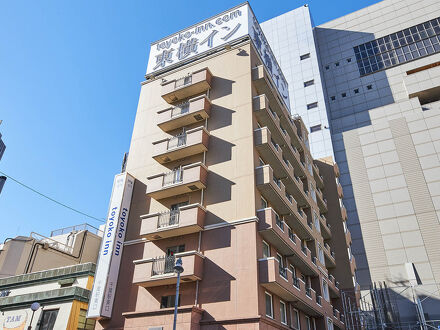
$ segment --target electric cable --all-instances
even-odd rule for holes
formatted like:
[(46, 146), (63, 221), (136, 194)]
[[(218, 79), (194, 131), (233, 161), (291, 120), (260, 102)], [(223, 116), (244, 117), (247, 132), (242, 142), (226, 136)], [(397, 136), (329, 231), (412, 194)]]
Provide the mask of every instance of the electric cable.
[(0, 170), (0, 174), (1, 174), (12, 180), (18, 184), (45, 198), (53, 202), (70, 210), (85, 216), (103, 223), (105, 223), (105, 219), (100, 219), (78, 210), (59, 201), (54, 199), (25, 184), (14, 178), (1, 171)]

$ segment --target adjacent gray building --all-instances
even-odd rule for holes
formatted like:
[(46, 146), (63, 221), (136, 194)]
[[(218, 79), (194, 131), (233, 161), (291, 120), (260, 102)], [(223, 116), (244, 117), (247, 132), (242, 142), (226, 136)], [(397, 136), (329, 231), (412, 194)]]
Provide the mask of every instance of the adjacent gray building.
[[(388, 286), (389, 309), (395, 314), (395, 320), (406, 322), (440, 319), (440, 68), (440, 2), (433, 0), (385, 0), (366, 8), (318, 26), (313, 26), (308, 7), (304, 6), (265, 22), (262, 26), (290, 86), (291, 108), (301, 115), (310, 131), (310, 144), (313, 157), (333, 156), (339, 165), (344, 195), (343, 202), (348, 212), (348, 228), (353, 236), (352, 252), (356, 258), (357, 269), (355, 281), (359, 283), (362, 293), (368, 296), (372, 283)], [(418, 317), (415, 304), (420, 300)]]

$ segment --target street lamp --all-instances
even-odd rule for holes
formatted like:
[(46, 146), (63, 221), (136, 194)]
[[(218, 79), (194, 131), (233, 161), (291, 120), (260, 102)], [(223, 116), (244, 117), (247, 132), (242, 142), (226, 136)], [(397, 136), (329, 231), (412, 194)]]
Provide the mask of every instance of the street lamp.
[(175, 298), (174, 315), (173, 330), (176, 330), (177, 313), (179, 298), (180, 275), (184, 270), (184, 269), (182, 266), (182, 259), (180, 258), (178, 259), (177, 259), (174, 269), (177, 273), (177, 278), (176, 293)]
[(40, 304), (37, 302), (33, 302), (35, 303), (32, 303), (30, 307), (33, 313), (32, 314), (31, 320), (29, 326), (28, 325), (28, 330), (31, 330), (32, 328), (32, 323), (35, 311), (36, 311), (40, 308)]

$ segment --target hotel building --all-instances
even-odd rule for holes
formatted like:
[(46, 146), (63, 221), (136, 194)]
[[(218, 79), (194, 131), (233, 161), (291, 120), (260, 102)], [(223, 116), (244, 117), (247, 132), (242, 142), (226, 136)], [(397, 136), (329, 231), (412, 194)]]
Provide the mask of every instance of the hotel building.
[[(363, 294), (367, 296), (372, 284), (386, 285), (389, 300), (395, 308), (395, 320), (410, 322), (440, 319), (440, 65), (440, 3), (434, 0), (384, 0), (368, 7), (318, 26), (314, 26), (307, 5), (262, 23), (262, 28), (288, 81), (292, 108), (301, 115), (310, 134), (311, 152), (314, 157), (333, 157), (339, 166), (344, 195), (343, 200), (348, 216), (348, 226), (353, 241), (352, 250), (357, 262), (356, 280), (360, 285)], [(382, 323), (392, 323), (386, 316), (387, 306), (382, 308)]]
[[(352, 277), (356, 266), (354, 258), (348, 258), (349, 233), (344, 231), (346, 212), (339, 202), (343, 187), (336, 181), (340, 171), (332, 159), (315, 161), (309, 151), (308, 130), (300, 116), (292, 115), (296, 109), (290, 107), (285, 79), (249, 6), (245, 3), (152, 44), (146, 80), (142, 84), (126, 171), (135, 178), (116, 290), (110, 317), (97, 316), (97, 328), (114, 329), (172, 329), (177, 276), (173, 268), (177, 259), (181, 258), (184, 270), (181, 277), (177, 324), (178, 329), (345, 329), (340, 289), (353, 289)], [(106, 306), (110, 304), (106, 290), (113, 289), (113, 283), (107, 283), (103, 290), (95, 288), (97, 307), (102, 300)], [(112, 248), (110, 238), (108, 244), (102, 248), (100, 259)], [(116, 212), (110, 213), (107, 228), (113, 225)]]

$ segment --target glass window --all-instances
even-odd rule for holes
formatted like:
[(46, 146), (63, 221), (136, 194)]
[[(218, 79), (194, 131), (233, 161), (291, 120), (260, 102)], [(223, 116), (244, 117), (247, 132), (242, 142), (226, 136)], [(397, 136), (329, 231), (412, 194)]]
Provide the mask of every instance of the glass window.
[(327, 282), (323, 279), (322, 281), (323, 295), (325, 300), (329, 301), (329, 291)]
[(327, 318), (327, 330), (334, 330), (333, 323), (331, 319), (329, 318)]
[(265, 294), (266, 310), (266, 316), (273, 318), (273, 310), (272, 295), (266, 292)]
[(312, 102), (314, 103), (307, 104), (307, 110), (311, 110), (310, 109), (318, 107), (318, 102)]
[(39, 322), (39, 329), (42, 330), (50, 330), (54, 329), (54, 325), (57, 317), (58, 311), (58, 309), (54, 310), (43, 310), (43, 312), (41, 318)]
[(300, 56), (300, 60), (304, 60), (305, 59), (310, 58), (310, 53), (305, 53), (307, 54), (304, 54)]
[(319, 218), (316, 212), (312, 213), (314, 214), (314, 224), (317, 231), (319, 232), (321, 231), (320, 228), (320, 223)]
[(262, 197), (261, 198), (261, 207), (264, 209), (268, 207), (268, 204), (266, 200)]
[(320, 244), (318, 244), (318, 256), (320, 263), (324, 265), (325, 263), (324, 255), (323, 250)]
[[(161, 302), (160, 307), (161, 309), (166, 308), (170, 308), (175, 307), (175, 295), (172, 295), (168, 296), (162, 296), (161, 298)], [(179, 294), (178, 302), (178, 306), (180, 306), (180, 296)]]
[(287, 324), (286, 306), (286, 304), (282, 301), (280, 301), (280, 319), (282, 324)]
[(86, 318), (87, 312), (88, 311), (84, 309), (80, 309), (80, 311), (78, 319), (78, 330), (93, 330), (95, 327), (95, 322), (97, 322), (93, 319), (88, 319)]
[(305, 317), (306, 321), (307, 330), (312, 330), (311, 326), (311, 322), (310, 317), (307, 316)]
[(305, 82), (304, 83), (304, 87), (308, 87), (309, 86), (314, 85), (314, 80), (310, 80)]
[(294, 309), (293, 308), (292, 321), (292, 325), (294, 329), (300, 330), (300, 319), (298, 310)]
[(269, 258), (270, 256), (270, 247), (265, 241), (261, 242), (263, 243), (263, 258)]
[(310, 127), (310, 132), (312, 133), (318, 131), (322, 130), (321, 129), (321, 124), (313, 126)]

